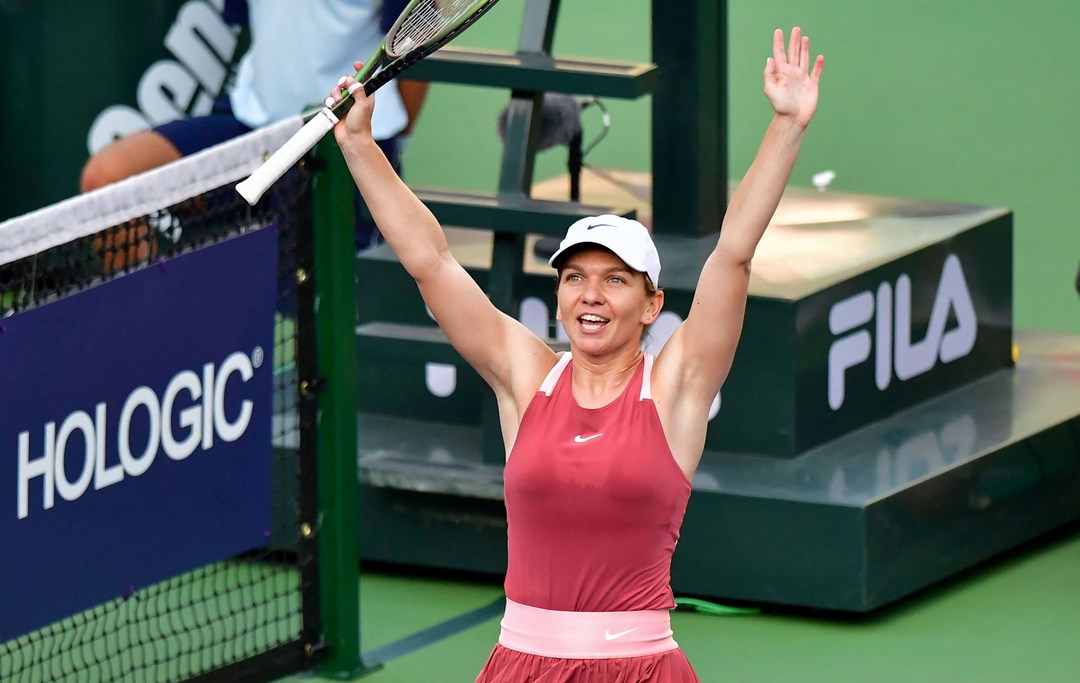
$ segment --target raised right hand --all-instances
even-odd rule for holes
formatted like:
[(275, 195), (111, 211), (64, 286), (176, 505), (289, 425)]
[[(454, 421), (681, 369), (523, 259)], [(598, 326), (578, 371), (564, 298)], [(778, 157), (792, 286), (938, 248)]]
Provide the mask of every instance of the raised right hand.
[[(351, 92), (354, 100), (354, 104), (348, 113), (334, 128), (335, 139), (340, 146), (346, 144), (355, 139), (367, 139), (372, 137), (371, 120), (375, 99), (366, 94), (362, 85), (357, 81), (353, 75), (347, 75), (332, 89), (330, 95), (323, 104), (331, 108), (343, 99), (344, 94)], [(363, 63), (356, 61), (353, 66), (359, 71)]]

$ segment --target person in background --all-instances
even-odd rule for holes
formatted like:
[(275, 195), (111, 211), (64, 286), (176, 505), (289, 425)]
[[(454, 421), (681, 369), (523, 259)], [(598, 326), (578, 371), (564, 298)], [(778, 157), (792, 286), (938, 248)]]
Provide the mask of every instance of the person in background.
[[(371, 135), (372, 101), (356, 91), (357, 104), (334, 128), (337, 143), (388, 245), (418, 285), (422, 297), (451, 343), (495, 392), (507, 459), (504, 474), (508, 530), (507, 603), (499, 640), (478, 678), (478, 683), (548, 681), (571, 683), (689, 683), (700, 680), (672, 636), (669, 612), (675, 605), (670, 583), (671, 561), (703, 448), (710, 406), (729, 372), (741, 332), (754, 252), (778, 205), (816, 108), (824, 58), (810, 58), (809, 40), (795, 27), (786, 46), (783, 31), (774, 32), (772, 53), (764, 69), (764, 89), (774, 113), (754, 161), (728, 204), (719, 239), (703, 266), (689, 314), (655, 358), (642, 351), (643, 334), (664, 307), (659, 254), (647, 229), (636, 221), (608, 215), (582, 219), (572, 225), (549, 262), (556, 270), (557, 315), (568, 335), (571, 352), (557, 354), (518, 321), (498, 310), (454, 257), (438, 221), (398, 178)], [(363, 90), (350, 76), (331, 92), (331, 105), (347, 90)]]
[[(372, 53), (409, 0), (224, 0), (223, 17), (228, 24), (250, 29), (250, 45), (238, 62), (233, 78), (208, 115), (175, 120), (118, 140), (93, 155), (84, 166), (80, 179), (80, 192), (88, 192), (179, 159), (298, 113), (324, 99), (324, 83), (349, 65), (357, 52)], [(401, 137), (409, 133), (419, 116), (427, 91), (427, 83), (400, 81), (380, 88), (372, 122), (374, 137), (396, 172), (400, 172)], [(128, 235), (116, 230), (103, 237), (98, 249), (103, 253), (107, 272), (146, 258), (153, 247), (142, 228), (143, 234)], [(358, 212), (356, 243), (358, 251), (374, 245), (379, 239), (374, 223)]]

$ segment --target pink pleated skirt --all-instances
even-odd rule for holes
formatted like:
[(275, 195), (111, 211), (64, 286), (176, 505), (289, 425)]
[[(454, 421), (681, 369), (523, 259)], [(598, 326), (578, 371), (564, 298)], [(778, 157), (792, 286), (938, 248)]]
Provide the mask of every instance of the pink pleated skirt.
[(699, 679), (672, 637), (668, 610), (654, 610), (638, 612), (560, 612), (521, 605), (508, 600), (499, 641), (476, 680), (477, 683), (699, 683)]

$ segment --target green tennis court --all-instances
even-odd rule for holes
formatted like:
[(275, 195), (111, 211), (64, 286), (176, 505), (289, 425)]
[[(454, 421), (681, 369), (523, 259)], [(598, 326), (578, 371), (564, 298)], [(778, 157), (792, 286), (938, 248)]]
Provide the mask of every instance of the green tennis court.
[[(868, 617), (767, 610), (760, 615), (723, 617), (677, 611), (672, 618), (676, 638), (704, 681), (847, 683), (878, 681), (886, 683), (977, 681), (981, 683), (1006, 683), (1020, 680), (1059, 683), (1075, 680), (1080, 661), (1074, 638), (1080, 623), (1076, 600), (1080, 592), (1080, 528), (1075, 524), (1043, 540)], [(365, 650), (375, 650), (484, 607), (503, 595), (496, 582), (400, 573), (381, 567), (365, 571), (361, 585), (361, 611)], [(474, 679), (499, 634), (498, 618), (491, 618), (394, 660), (362, 680), (374, 683), (468, 683)], [(312, 680), (309, 675), (281, 679), (294, 683)]]

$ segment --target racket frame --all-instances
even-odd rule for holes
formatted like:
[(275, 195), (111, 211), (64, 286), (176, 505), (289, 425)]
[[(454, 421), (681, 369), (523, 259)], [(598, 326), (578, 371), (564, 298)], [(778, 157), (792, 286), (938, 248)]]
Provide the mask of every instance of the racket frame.
[[(269, 188), (324, 137), (351, 108), (355, 101), (353, 95), (343, 90), (341, 100), (332, 107), (323, 107), (310, 116), (303, 127), (245, 180), (239, 183), (236, 189), (250, 205), (254, 205)], [(410, 67), (433, 53), (480, 19), (499, 0), (487, 0), (477, 5), (469, 15), (456, 25), (446, 26), (432, 37), (404, 55), (386, 61), (391, 54), (388, 48), (396, 34), (415, 6), (433, 0), (412, 0), (401, 13), (376, 50), (356, 74), (355, 79), (362, 84), (365, 92), (369, 96)]]

